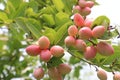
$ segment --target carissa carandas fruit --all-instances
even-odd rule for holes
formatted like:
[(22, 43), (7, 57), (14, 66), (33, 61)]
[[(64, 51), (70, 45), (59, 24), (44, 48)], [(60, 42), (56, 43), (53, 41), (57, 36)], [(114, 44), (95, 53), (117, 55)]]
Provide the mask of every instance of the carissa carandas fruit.
[(37, 68), (33, 71), (33, 75), (36, 79), (40, 79), (44, 77), (44, 72), (43, 68), (39, 67), (41, 68)]
[(97, 77), (101, 80), (107, 80), (107, 73), (103, 70), (101, 69), (97, 71)]

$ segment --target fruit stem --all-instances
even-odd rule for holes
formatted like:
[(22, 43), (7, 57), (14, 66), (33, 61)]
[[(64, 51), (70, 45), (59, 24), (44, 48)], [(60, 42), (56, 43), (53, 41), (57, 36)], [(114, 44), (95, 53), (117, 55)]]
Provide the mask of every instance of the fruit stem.
[(92, 41), (93, 40), (88, 39), (89, 43), (90, 41), (94, 46), (98, 45)]

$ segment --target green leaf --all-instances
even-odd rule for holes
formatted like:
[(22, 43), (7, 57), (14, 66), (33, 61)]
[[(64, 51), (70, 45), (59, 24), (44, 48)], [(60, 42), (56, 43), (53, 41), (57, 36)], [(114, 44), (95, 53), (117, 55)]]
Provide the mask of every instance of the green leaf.
[(19, 5), (24, 1), (22, 0), (9, 0), (16, 9), (20, 6)]
[(77, 79), (80, 75), (80, 69), (83, 67), (80, 66), (76, 66), (78, 67), (75, 67), (74, 73), (74, 77), (77, 77)]
[(5, 22), (7, 19), (8, 21), (8, 17), (6, 13), (4, 12), (0, 12), (0, 22), (1, 20)]

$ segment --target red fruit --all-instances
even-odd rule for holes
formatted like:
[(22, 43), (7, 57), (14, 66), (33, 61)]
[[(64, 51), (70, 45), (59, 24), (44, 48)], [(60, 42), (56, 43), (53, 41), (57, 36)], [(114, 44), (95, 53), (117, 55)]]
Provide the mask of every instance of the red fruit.
[(114, 48), (109, 44), (105, 42), (102, 42), (102, 41), (98, 43), (96, 47), (99, 54), (100, 52), (100, 54), (105, 56), (109, 56), (113, 54), (114, 54)]
[(37, 45), (30, 45), (26, 47), (26, 51), (28, 55), (33, 56), (37, 56), (41, 51), (40, 47)]
[(36, 79), (40, 79), (44, 77), (44, 70), (42, 68), (38, 68), (34, 70), (33, 75)]
[(107, 80), (107, 75), (105, 71), (103, 70), (98, 70), (97, 73), (98, 78), (101, 80)]
[(105, 27), (103, 26), (97, 26), (93, 28), (92, 33), (92, 34), (94, 38), (98, 38), (102, 37), (105, 32)]
[(59, 73), (57, 68), (55, 67), (50, 68), (48, 69), (48, 73), (49, 77), (53, 80), (63, 80), (61, 74)]
[(85, 8), (86, 2), (85, 0), (79, 0), (78, 5), (79, 3), (79, 6), (83, 8), (84, 6)]
[(81, 39), (88, 39), (92, 37), (92, 32), (90, 28), (88, 27), (84, 27), (80, 29), (78, 33)]
[(69, 46), (74, 46), (75, 44), (75, 38), (72, 36), (67, 36), (64, 41), (66, 45), (66, 46), (71, 47)]
[(84, 26), (91, 28), (93, 26), (91, 26), (93, 21), (94, 20), (90, 18), (86, 18), (84, 22)]
[(86, 49), (86, 43), (83, 41), (85, 40), (77, 39), (75, 45), (75, 46), (79, 51), (83, 51), (83, 53)]
[(56, 45), (52, 47), (51, 47), (50, 51), (53, 56), (58, 57), (62, 56), (64, 53), (64, 49), (60, 46)]
[(86, 7), (81, 10), (81, 14), (85, 16), (90, 14), (91, 12), (91, 8), (87, 7)]
[(85, 59), (87, 59), (87, 60), (95, 58), (97, 51), (97, 49), (93, 46), (89, 46), (86, 48), (86, 52), (85, 50), (84, 55)]
[(71, 67), (67, 64), (61, 63), (63, 64), (60, 64), (57, 68), (60, 74), (64, 75), (70, 73), (71, 69)]
[(120, 80), (120, 74), (118, 73), (117, 73), (113, 75), (113, 80)]
[(49, 48), (50, 43), (49, 39), (45, 36), (43, 36), (39, 38), (38, 43), (41, 49), (45, 49)]
[(68, 29), (68, 34), (71, 36), (76, 36), (78, 32), (78, 30), (76, 26), (75, 25), (71, 25)]
[(46, 62), (48, 62), (51, 58), (51, 52), (48, 50), (42, 50), (40, 54), (40, 59)]
[(79, 13), (75, 13), (77, 14), (74, 14), (74, 22), (76, 26), (80, 27), (84, 26), (84, 19)]
[(76, 5), (73, 9), (73, 11), (71, 12), (76, 13), (80, 13), (81, 11), (81, 7), (78, 5)]
[(85, 6), (88, 7), (92, 8), (94, 6), (94, 2), (92, 1), (86, 1), (86, 2)]

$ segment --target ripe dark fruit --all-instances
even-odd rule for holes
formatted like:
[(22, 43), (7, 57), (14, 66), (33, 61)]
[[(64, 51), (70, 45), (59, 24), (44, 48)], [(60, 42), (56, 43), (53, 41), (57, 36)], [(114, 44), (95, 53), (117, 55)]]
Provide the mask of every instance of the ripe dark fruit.
[(75, 44), (75, 38), (72, 36), (67, 36), (64, 41), (66, 45), (66, 46), (71, 47), (69, 46), (74, 46)]
[(71, 25), (68, 29), (68, 34), (71, 36), (76, 36), (78, 32), (78, 30), (76, 26), (75, 25)]
[(113, 54), (114, 54), (114, 48), (109, 44), (105, 42), (102, 42), (102, 41), (98, 43), (96, 47), (99, 54), (100, 52), (100, 54), (105, 56), (109, 56)]
[(78, 49), (80, 51), (84, 52), (86, 50), (86, 46), (87, 46), (85, 42), (83, 42), (85, 41), (81, 39), (77, 39), (75, 45), (76, 49)]
[(99, 38), (103, 36), (105, 32), (105, 27), (103, 26), (97, 26), (93, 28), (92, 33), (94, 38)]
[(86, 2), (85, 6), (88, 7), (92, 8), (94, 6), (94, 2), (92, 1), (86, 1)]
[(97, 77), (101, 80), (107, 80), (107, 75), (105, 71), (103, 70), (98, 70), (97, 73)]
[(81, 39), (88, 39), (92, 37), (92, 32), (90, 28), (88, 27), (84, 27), (80, 29), (78, 33)]
[(59, 57), (63, 55), (64, 53), (64, 49), (60, 46), (56, 45), (52, 47), (51, 47), (50, 51), (53, 56), (55, 57)]
[(117, 73), (113, 75), (113, 80), (120, 80), (120, 73)]
[(42, 68), (38, 68), (34, 70), (33, 75), (36, 79), (40, 79), (44, 77), (44, 70)]
[(42, 50), (40, 54), (40, 59), (46, 62), (48, 62), (51, 58), (51, 52), (48, 50)]
[(85, 59), (87, 59), (87, 60), (95, 58), (97, 51), (97, 49), (93, 46), (89, 46), (86, 48), (86, 52), (85, 50), (84, 55)]
[(43, 37), (40, 37), (38, 41), (38, 45), (39, 45), (41, 49), (45, 49), (49, 48), (50, 43), (49, 39), (45, 36), (41, 36)]
[(67, 74), (71, 71), (71, 67), (67, 64), (61, 63), (63, 64), (60, 64), (57, 68), (60, 74), (64, 75)]
[(26, 51), (28, 55), (33, 56), (37, 56), (41, 51), (40, 47), (37, 45), (30, 45), (26, 47)]
[(84, 19), (79, 13), (75, 13), (77, 14), (74, 14), (74, 22), (76, 26), (80, 27), (84, 26)]

